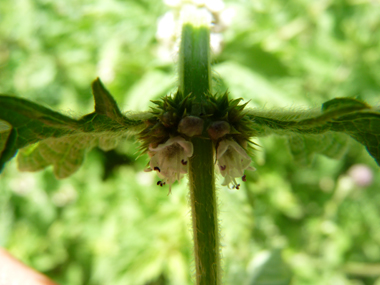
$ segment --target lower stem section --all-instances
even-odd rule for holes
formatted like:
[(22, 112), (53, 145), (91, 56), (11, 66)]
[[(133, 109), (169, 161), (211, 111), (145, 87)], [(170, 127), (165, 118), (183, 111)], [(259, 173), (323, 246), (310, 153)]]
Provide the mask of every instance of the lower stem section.
[(219, 236), (217, 213), (217, 200), (215, 188), (213, 146), (211, 141), (198, 138), (194, 138), (192, 141), (194, 148), (194, 155), (189, 161), (189, 172), (190, 194), (192, 213), (194, 243), (196, 274), (196, 280), (198, 285), (209, 285), (220, 284), (220, 259)]

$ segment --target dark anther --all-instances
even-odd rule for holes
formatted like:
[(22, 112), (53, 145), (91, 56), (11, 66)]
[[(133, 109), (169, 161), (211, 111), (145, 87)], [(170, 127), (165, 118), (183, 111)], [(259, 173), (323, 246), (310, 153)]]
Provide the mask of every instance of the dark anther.
[(184, 159), (181, 160), (182, 165), (187, 165), (187, 161), (184, 161)]
[(162, 184), (162, 182), (160, 181), (158, 181), (157, 184), (158, 185)]
[(226, 170), (226, 165), (222, 166), (220, 166), (220, 168), (222, 171)]
[(154, 166), (154, 170), (158, 170), (156, 171), (160, 172), (160, 168), (156, 166), (155, 168)]
[(240, 188), (240, 184), (237, 184), (236, 187), (237, 190), (241, 189)]
[(244, 182), (248, 181), (246, 179), (246, 175), (245, 175), (243, 176), (242, 177), (242, 181)]

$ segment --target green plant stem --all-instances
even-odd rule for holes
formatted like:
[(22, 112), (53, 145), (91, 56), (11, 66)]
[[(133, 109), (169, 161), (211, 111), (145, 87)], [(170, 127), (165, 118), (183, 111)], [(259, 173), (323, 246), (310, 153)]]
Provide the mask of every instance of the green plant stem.
[[(192, 211), (192, 217), (196, 274), (196, 280), (197, 284), (207, 285), (220, 284), (221, 277), (219, 237), (217, 213), (217, 200), (215, 188), (214, 167), (214, 148), (211, 139), (193, 138), (194, 154), (189, 161), (189, 171), (190, 199)], [(192, 103), (190, 113), (192, 115), (199, 116), (205, 113), (207, 101), (206, 94), (211, 91), (209, 40), (209, 30), (207, 26), (193, 26), (190, 24), (183, 25), (180, 55), (180, 90), (184, 96), (191, 94), (190, 98)]]
[(196, 27), (190, 24), (184, 24), (182, 31), (181, 45), (179, 66), (180, 78), (180, 89), (183, 95), (187, 96), (188, 94), (192, 94), (192, 106), (190, 113), (195, 116), (205, 114), (206, 94), (211, 91), (211, 70), (209, 44), (209, 28), (204, 26)]
[(190, 197), (192, 212), (192, 218), (194, 241), (194, 246), (197, 284), (220, 284), (220, 260), (219, 237), (217, 214), (217, 208), (214, 175), (214, 168), (213, 147), (211, 141), (202, 139), (193, 139), (194, 151), (194, 156), (190, 159), (189, 170)]

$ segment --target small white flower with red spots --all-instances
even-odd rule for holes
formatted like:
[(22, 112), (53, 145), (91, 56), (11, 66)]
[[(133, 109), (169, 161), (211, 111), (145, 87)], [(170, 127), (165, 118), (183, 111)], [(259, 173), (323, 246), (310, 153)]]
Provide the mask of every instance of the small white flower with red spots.
[(241, 177), (244, 182), (246, 179), (244, 172), (246, 170), (254, 170), (256, 169), (250, 166), (251, 162), (251, 158), (243, 148), (235, 141), (231, 139), (225, 139), (220, 141), (217, 147), (216, 156), (219, 169), (223, 177), (225, 178), (222, 185), (226, 185), (233, 184), (232, 188), (239, 189), (240, 185), (236, 182), (235, 178)]
[(188, 158), (193, 155), (193, 144), (190, 142), (179, 136), (168, 139), (165, 143), (159, 144), (156, 148), (149, 146), (149, 155), (151, 159), (149, 163), (150, 167), (146, 170), (149, 171), (156, 170), (159, 177), (163, 180), (157, 182), (157, 185), (164, 186), (162, 185), (169, 184), (169, 194), (171, 190), (171, 184), (180, 179), (187, 173), (188, 165)]

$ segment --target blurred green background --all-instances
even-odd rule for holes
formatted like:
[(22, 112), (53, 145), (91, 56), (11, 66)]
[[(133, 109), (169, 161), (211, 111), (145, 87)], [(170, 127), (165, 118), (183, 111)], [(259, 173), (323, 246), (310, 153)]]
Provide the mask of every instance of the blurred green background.
[[(148, 160), (147, 155), (137, 159), (138, 146), (132, 138), (113, 151), (105, 153), (97, 149), (90, 151), (82, 168), (69, 179), (55, 180), (51, 169), (36, 173), (18, 173), (16, 161), (9, 162), (0, 177), (0, 245), (28, 264), (62, 284), (147, 284), (191, 284), (194, 280), (194, 272), (190, 214), (188, 205), (187, 180), (175, 185), (168, 197), (166, 188), (157, 187), (155, 174), (142, 172)], [(378, 167), (362, 146), (354, 143), (343, 160), (333, 160), (320, 156), (315, 158), (312, 167), (306, 168), (296, 164), (289, 153), (286, 140), (280, 136), (254, 140), (261, 145), (253, 159), (257, 171), (248, 173), (248, 180), (238, 191), (219, 186), (220, 218), (225, 284), (246, 284), (256, 261), (254, 257), (281, 247), (283, 258), (294, 274), (292, 284), (380, 284), (380, 178)], [(139, 111), (148, 110), (149, 102), (174, 90), (177, 80), (174, 50), (157, 35), (158, 21), (179, 1), (89, 0), (0, 0), (0, 93), (23, 97), (77, 118), (94, 110), (90, 83), (99, 75), (123, 110)], [(251, 100), (248, 106), (261, 108), (284, 107), (294, 109), (319, 108), (323, 102), (335, 97), (357, 97), (379, 106), (380, 82), (380, 2), (375, 0), (281, 0), (225, 1), (224, 9), (213, 13), (224, 22), (220, 52), (215, 52), (214, 61), (215, 90), (230, 90), (232, 97)]]

